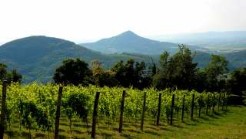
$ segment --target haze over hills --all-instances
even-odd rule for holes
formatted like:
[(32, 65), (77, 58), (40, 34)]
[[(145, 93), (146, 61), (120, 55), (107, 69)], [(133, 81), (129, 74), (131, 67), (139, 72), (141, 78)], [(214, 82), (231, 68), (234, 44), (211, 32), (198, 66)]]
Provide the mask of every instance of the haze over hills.
[[(114, 36), (110, 38), (103, 39), (96, 42), (89, 43), (85, 43), (79, 44), (93, 50), (99, 51), (103, 53), (109, 54), (116, 53), (125, 53), (123, 52), (132, 53), (138, 53), (148, 55), (158, 55), (162, 53), (163, 51), (167, 51), (170, 53), (175, 53), (178, 48), (178, 44), (167, 42), (162, 42), (149, 39), (140, 36), (131, 31), (127, 31), (115, 36)], [(206, 51), (208, 50), (200, 47), (192, 46), (188, 46), (190, 49), (196, 51), (196, 50), (201, 51)]]
[(210, 51), (220, 52), (218, 53), (232, 52), (244, 50), (246, 50), (246, 31), (227, 31), (225, 32), (208, 32), (200, 33), (186, 34), (166, 35), (153, 36), (149, 38), (151, 38), (160, 41), (166, 41), (176, 43), (181, 43), (203, 47), (212, 50)]

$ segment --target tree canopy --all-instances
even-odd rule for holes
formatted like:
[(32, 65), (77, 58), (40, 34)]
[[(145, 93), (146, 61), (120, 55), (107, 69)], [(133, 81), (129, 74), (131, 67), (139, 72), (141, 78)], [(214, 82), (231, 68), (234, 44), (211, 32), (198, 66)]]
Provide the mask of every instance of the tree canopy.
[(85, 62), (77, 58), (78, 59), (70, 59), (64, 60), (62, 65), (56, 69), (55, 73), (53, 77), (55, 83), (70, 84), (79, 85), (79, 84), (86, 85), (90, 82), (90, 78), (89, 78), (92, 74), (90, 69), (88, 68), (88, 64)]
[[(151, 86), (159, 90), (168, 88), (173, 89), (181, 89), (196, 90), (200, 92), (204, 91), (217, 92), (227, 91), (237, 95), (242, 99), (246, 91), (245, 84), (246, 72), (246, 68), (239, 69), (229, 74), (227, 69), (228, 61), (223, 56), (217, 55), (211, 55), (210, 61), (206, 67), (199, 69), (193, 59), (196, 53), (191, 52), (185, 45), (179, 45), (179, 51), (173, 55), (171, 55), (166, 51), (161, 54), (160, 57), (159, 65), (152, 63), (153, 66), (147, 67), (144, 62), (136, 62), (132, 59), (117, 62), (112, 68), (107, 70), (103, 69), (102, 64), (97, 60), (92, 61), (89, 69), (88, 64), (79, 59), (71, 59), (65, 60), (61, 66), (57, 68), (53, 78), (56, 83), (72, 84), (77, 85), (81, 84), (83, 85), (94, 84), (98, 86), (107, 86), (111, 87), (115, 86), (132, 87), (140, 89), (151, 87)], [(5, 73), (5, 66), (0, 64), (0, 73)], [(11, 74), (14, 75), (15, 71)]]
[(153, 83), (155, 87), (159, 89), (170, 88), (189, 89), (193, 86), (194, 80), (195, 75), (197, 70), (197, 64), (192, 61), (193, 60), (193, 56), (191, 52), (187, 47), (183, 45), (179, 45), (179, 51), (171, 57), (168, 52), (164, 52), (164, 53), (160, 55), (160, 67), (158, 72), (154, 77), (154, 81)]
[(215, 55), (211, 55), (211, 59), (209, 63), (205, 68), (206, 77), (207, 87), (206, 85), (207, 90), (212, 91), (220, 91), (221, 88), (225, 88), (223, 87), (225, 84), (225, 77), (223, 75), (228, 72), (228, 67), (227, 69), (228, 63), (228, 62), (223, 56)]
[(135, 87), (141, 89), (149, 86), (151, 83), (150, 77), (143, 72), (146, 71), (146, 67), (144, 62), (136, 62), (132, 59), (130, 59), (125, 63), (122, 61), (121, 61), (117, 63), (112, 67), (111, 71), (115, 72), (115, 78), (119, 83), (121, 86), (126, 87), (131, 87), (129, 86)]
[(19, 73), (18, 73), (16, 69), (11, 70), (13, 71), (8, 71), (7, 69), (7, 65), (0, 63), (0, 81), (7, 80), (9, 82), (21, 82), (22, 78), (22, 75)]
[(0, 80), (2, 80), (6, 78), (7, 70), (7, 66), (4, 64), (0, 63)]

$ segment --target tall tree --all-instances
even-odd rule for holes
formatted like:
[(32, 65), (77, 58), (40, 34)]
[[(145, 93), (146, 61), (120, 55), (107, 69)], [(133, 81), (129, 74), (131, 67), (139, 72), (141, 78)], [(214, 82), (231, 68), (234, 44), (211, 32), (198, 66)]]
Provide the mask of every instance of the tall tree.
[(228, 84), (228, 91), (229, 91), (233, 94), (237, 95), (238, 97), (237, 102), (232, 102), (238, 104), (242, 104), (243, 102), (243, 100), (246, 95), (246, 85), (245, 87), (246, 79), (246, 68), (240, 68), (238, 69), (237, 69), (231, 73), (231, 79), (229, 79)]
[(168, 52), (164, 51), (160, 56), (160, 61), (159, 59), (160, 66), (158, 70), (157, 69), (157, 73), (153, 76), (153, 84), (155, 88), (160, 89), (164, 89), (170, 87), (171, 87), (171, 83), (170, 76), (172, 71), (169, 71), (169, 67), (170, 57)]
[(53, 77), (55, 83), (60, 83), (69, 84), (80, 85), (78, 84), (86, 85), (90, 83), (90, 77), (92, 74), (89, 68), (87, 63), (77, 58), (78, 59), (68, 59), (63, 61), (63, 65), (62, 65), (56, 69), (55, 73)]
[(119, 84), (124, 87), (127, 87), (132, 86), (141, 89), (150, 85), (150, 80), (149, 78), (144, 72), (146, 68), (145, 63), (143, 62), (136, 62), (132, 59), (130, 59), (124, 64), (123, 60), (115, 64), (115, 66), (113, 66), (111, 70), (115, 73), (115, 77), (117, 81), (118, 79)]
[(105, 71), (102, 67), (100, 62), (97, 60), (95, 60), (91, 62), (91, 68), (94, 81), (94, 84), (101, 87), (106, 86), (107, 86), (111, 87), (116, 86), (118, 85), (118, 81), (115, 78), (115, 72), (113, 72), (109, 70)]
[(209, 63), (205, 68), (207, 83), (208, 84), (207, 89), (210, 91), (221, 91), (221, 88), (224, 88), (224, 84), (223, 83), (225, 79), (223, 75), (228, 72), (228, 67), (227, 69), (228, 63), (228, 62), (223, 56), (215, 55), (211, 55), (211, 59)]
[(197, 67), (196, 69), (197, 64), (193, 62), (193, 56), (190, 50), (184, 45), (179, 45), (179, 51), (175, 54), (173, 56), (169, 56), (168, 52), (164, 52), (160, 57), (160, 69), (158, 73), (154, 76), (154, 80), (153, 82), (154, 86), (158, 88), (159, 89), (170, 88), (189, 89), (193, 88), (194, 86), (195, 75), (197, 71)]
[(173, 82), (178, 88), (183, 89), (190, 89), (194, 87), (194, 78), (197, 70), (196, 65), (197, 67), (197, 63), (193, 63), (193, 56), (190, 50), (184, 45), (179, 45), (179, 51), (174, 55), (173, 56), (170, 63), (170, 70), (174, 71), (172, 74)]

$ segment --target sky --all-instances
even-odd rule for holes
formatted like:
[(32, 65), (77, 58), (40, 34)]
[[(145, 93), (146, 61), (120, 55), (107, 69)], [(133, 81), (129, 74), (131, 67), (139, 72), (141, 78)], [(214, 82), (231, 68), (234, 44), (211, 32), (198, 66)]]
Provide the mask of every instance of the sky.
[(42, 35), (66, 39), (76, 42), (94, 41), (116, 35), (126, 31), (130, 30), (142, 36), (150, 36), (171, 34), (184, 33), (189, 33), (215, 31), (239, 31), (246, 30), (246, 0), (0, 0), (0, 44), (19, 38), (35, 35)]

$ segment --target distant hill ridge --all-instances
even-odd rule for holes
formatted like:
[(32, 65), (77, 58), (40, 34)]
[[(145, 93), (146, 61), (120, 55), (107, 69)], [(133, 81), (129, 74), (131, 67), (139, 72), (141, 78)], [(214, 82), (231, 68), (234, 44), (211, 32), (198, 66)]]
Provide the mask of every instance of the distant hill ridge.
[[(178, 48), (178, 44), (166, 42), (162, 42), (149, 39), (140, 36), (131, 31), (127, 31), (125, 32), (120, 34), (112, 37), (110, 38), (103, 39), (96, 42), (88, 43), (84, 43), (80, 44), (80, 45), (88, 48), (94, 50), (99, 51), (103, 53), (109, 54), (116, 53), (125, 53), (123, 52), (130, 53), (138, 53), (148, 55), (156, 55), (160, 54), (164, 51), (169, 51), (167, 52), (174, 53)], [(205, 49), (199, 47), (191, 46), (189, 47), (193, 50), (206, 51)]]
[(150, 38), (161, 41), (166, 41), (176, 43), (183, 43), (191, 45), (194, 45), (206, 48), (212, 51), (215, 51), (221, 53), (229, 52), (233, 52), (237, 51), (246, 50), (246, 31), (227, 31), (223, 32), (210, 32), (198, 33), (194, 33), (167, 35), (161, 35), (153, 37)]

